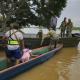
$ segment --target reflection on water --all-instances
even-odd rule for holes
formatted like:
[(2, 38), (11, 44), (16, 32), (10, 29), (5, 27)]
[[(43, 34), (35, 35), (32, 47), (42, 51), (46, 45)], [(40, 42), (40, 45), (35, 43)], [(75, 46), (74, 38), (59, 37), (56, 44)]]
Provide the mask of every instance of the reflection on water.
[(13, 79), (11, 80), (80, 80), (80, 54), (78, 53), (76, 52), (78, 52), (76, 48), (64, 48), (59, 52), (58, 53), (58, 54), (53, 57), (53, 58), (42, 64), (38, 66), (37, 66), (34, 68), (28, 71), (21, 74), (22, 75), (17, 76)]
[(79, 43), (77, 47), (78, 53), (80, 53), (80, 40)]

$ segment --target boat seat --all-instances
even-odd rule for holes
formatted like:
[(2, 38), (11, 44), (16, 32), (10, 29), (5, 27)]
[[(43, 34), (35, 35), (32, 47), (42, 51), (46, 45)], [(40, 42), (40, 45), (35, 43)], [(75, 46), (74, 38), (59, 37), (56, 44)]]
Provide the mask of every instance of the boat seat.
[(41, 48), (43, 49), (33, 51), (32, 54), (35, 55), (40, 55), (45, 53), (49, 51), (49, 48)]

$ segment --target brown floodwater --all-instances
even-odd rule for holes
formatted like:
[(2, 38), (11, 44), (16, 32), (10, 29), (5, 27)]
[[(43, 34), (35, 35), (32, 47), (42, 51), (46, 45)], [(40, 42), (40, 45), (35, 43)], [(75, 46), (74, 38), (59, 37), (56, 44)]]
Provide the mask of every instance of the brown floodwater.
[(13, 78), (12, 80), (80, 80), (80, 52), (79, 54), (76, 48), (63, 48), (62, 50), (57, 53), (57, 55), (56, 55), (49, 60), (45, 62), (44, 63), (37, 66), (28, 71), (25, 72)]

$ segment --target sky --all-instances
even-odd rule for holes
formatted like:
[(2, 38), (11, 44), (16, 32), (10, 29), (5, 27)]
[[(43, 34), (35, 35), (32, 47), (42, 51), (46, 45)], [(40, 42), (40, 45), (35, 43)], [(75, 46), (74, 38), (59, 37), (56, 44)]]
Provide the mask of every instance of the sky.
[(67, 5), (62, 12), (60, 18), (59, 17), (57, 27), (59, 27), (61, 23), (64, 18), (65, 17), (70, 18), (72, 20), (74, 27), (80, 27), (80, 0), (68, 0), (67, 3)]

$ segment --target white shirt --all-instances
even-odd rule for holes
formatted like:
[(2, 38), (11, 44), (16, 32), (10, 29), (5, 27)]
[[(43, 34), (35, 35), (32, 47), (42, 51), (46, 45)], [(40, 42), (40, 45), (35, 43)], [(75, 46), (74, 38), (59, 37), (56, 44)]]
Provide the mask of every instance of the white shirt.
[(52, 17), (54, 16), (51, 17), (50, 25), (52, 26), (56, 26), (57, 24), (57, 17), (56, 16)]
[[(18, 39), (18, 40), (23, 40), (23, 34), (15, 29), (10, 30), (5, 33), (5, 35), (6, 37), (9, 37), (9, 40), (12, 40), (13, 39), (13, 40), (17, 40)], [(7, 46), (9, 50), (14, 50), (20, 47), (19, 45), (7, 45)], [(11, 33), (15, 32), (15, 35)], [(11, 38), (9, 36), (10, 36), (10, 34), (12, 34), (11, 36)], [(15, 35), (17, 36), (17, 39), (16, 38)], [(11, 38), (13, 38), (11, 39)], [(17, 32), (16, 31), (17, 31)]]

